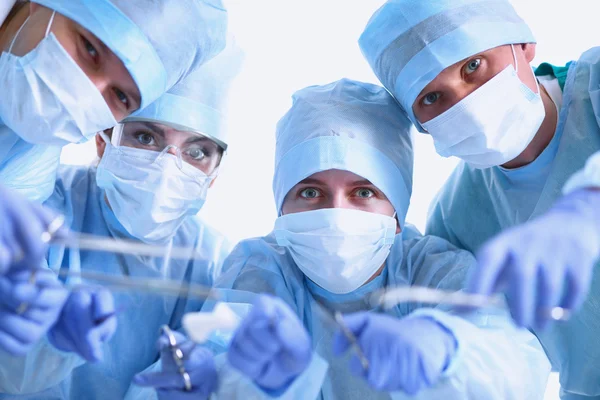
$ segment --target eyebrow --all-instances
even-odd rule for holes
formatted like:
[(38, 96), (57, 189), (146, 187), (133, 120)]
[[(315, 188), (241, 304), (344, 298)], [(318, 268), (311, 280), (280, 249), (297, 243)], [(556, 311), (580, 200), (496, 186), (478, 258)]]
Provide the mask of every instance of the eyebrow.
[(153, 132), (158, 134), (159, 135), (164, 139), (165, 137), (165, 130), (158, 126), (152, 123), (148, 122), (138, 122), (142, 125)]
[(185, 142), (186, 144), (190, 143), (207, 142), (212, 144), (213, 143), (216, 145), (214, 146), (218, 146), (215, 142), (206, 137), (202, 136), (195, 136), (188, 138)]
[(365, 179), (361, 179), (361, 180), (354, 181), (349, 184), (352, 186), (359, 186), (363, 185), (368, 186), (375, 186), (370, 181)]
[(309, 177), (299, 182), (299, 184), (312, 184), (321, 185), (324, 183), (318, 180), (313, 178), (311, 178)]

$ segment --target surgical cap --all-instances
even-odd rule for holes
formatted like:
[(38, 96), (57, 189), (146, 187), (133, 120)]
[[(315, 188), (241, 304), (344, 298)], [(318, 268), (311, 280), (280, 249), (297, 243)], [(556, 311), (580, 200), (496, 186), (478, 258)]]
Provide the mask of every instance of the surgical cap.
[(227, 25), (227, 13), (220, 0), (32, 0), (77, 22), (96, 36), (121, 59), (139, 88), (142, 100), (140, 109), (145, 108), (196, 68), (216, 55), (224, 48)]
[(217, 56), (202, 66), (148, 107), (133, 116), (127, 118), (122, 122), (143, 121), (154, 122), (167, 125), (179, 130), (196, 132), (213, 140), (223, 148), (227, 148), (227, 138), (226, 109), (230, 85), (239, 72), (244, 58), (244, 53), (231, 38), (226, 48)]
[(334, 169), (349, 171), (368, 180), (385, 194), (394, 207), (400, 224), (404, 223), (412, 189), (413, 156), (409, 122), (391, 95), (381, 86), (345, 79), (322, 86), (313, 86), (300, 90), (293, 95), (293, 106), (277, 124), (275, 172), (273, 186), (277, 209), (280, 214), (286, 194), (297, 184), (306, 178), (318, 172)]
[(535, 42), (532, 32), (507, 0), (388, 0), (371, 18), (359, 40), (361, 51), (380, 81), (396, 98), (414, 124), (420, 126), (412, 110), (412, 106), (420, 93), (442, 70), (458, 62), (481, 52), (503, 45)]

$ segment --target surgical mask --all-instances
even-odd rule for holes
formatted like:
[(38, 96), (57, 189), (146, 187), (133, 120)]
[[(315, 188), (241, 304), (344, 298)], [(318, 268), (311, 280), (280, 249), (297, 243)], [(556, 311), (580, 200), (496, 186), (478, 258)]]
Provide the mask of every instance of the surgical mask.
[(17, 56), (10, 53), (18, 35), (26, 24), (27, 19), (15, 36), (8, 52), (3, 52), (0, 58), (0, 93), (4, 99), (0, 103), (0, 120), (25, 141), (35, 144), (63, 146), (70, 143), (79, 143), (100, 131), (113, 127), (117, 123), (110, 109), (99, 91), (50, 31), (55, 14), (53, 13), (48, 25), (45, 36), (34, 50), (22, 57)]
[(274, 234), (279, 246), (286, 247), (300, 270), (315, 283), (328, 291), (337, 294), (350, 293), (366, 283), (379, 269), (386, 260), (396, 235), (396, 219), (389, 216), (352, 209), (336, 208), (328, 208), (285, 215), (278, 218), (275, 223)]
[(117, 219), (132, 236), (147, 243), (161, 243), (170, 240), (187, 217), (195, 215), (204, 204), (210, 184), (217, 173), (217, 169), (209, 176), (200, 170), (182, 161), (179, 156), (168, 153), (170, 147), (165, 148), (161, 153), (123, 146), (113, 146), (109, 138), (101, 134), (107, 145), (97, 171), (96, 179), (98, 186), (104, 190), (109, 204)]
[(518, 78), (518, 66), (514, 48), (511, 46), (515, 63), (515, 68), (512, 64), (447, 111), (432, 120), (421, 125), (433, 138), (436, 151), (443, 157), (455, 156), (462, 159), (474, 168), (487, 168), (504, 164), (512, 160), (522, 153), (534, 137), (544, 120), (545, 110), (540, 94), (540, 89), (536, 79), (537, 93), (535, 93)]

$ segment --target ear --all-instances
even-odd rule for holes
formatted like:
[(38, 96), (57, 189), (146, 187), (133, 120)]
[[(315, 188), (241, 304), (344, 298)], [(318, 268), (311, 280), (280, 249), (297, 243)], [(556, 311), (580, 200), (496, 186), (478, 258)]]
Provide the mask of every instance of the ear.
[(217, 175), (211, 182), (209, 186), (209, 188), (212, 188), (214, 184), (218, 177)]
[(521, 47), (525, 57), (528, 63), (531, 63), (535, 57), (536, 53), (536, 43), (527, 43), (525, 44), (521, 44)]
[(396, 235), (402, 232), (402, 228), (401, 230), (400, 225), (398, 221), (397, 220), (397, 224)]
[[(103, 156), (106, 146), (106, 144), (104, 140), (100, 135), (101, 134), (97, 134), (95, 137), (97, 152), (97, 156), (101, 159)], [(112, 128), (108, 129), (103, 132), (110, 137), (112, 134)]]

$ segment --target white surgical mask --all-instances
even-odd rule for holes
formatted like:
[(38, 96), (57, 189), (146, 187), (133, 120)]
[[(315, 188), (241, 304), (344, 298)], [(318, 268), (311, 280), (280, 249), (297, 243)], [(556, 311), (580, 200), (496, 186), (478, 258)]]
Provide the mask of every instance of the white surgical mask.
[(515, 62), (515, 68), (512, 64), (444, 113), (421, 125), (433, 138), (436, 151), (443, 157), (457, 156), (475, 168), (487, 168), (500, 165), (512, 160), (522, 153), (534, 137), (544, 120), (545, 110), (536, 79), (537, 93), (533, 91), (517, 77), (518, 65), (514, 49), (511, 45)]
[(209, 176), (200, 170), (180, 160), (177, 156), (167, 153), (168, 148), (161, 153), (123, 146), (114, 147), (103, 133), (106, 148), (97, 170), (96, 178), (98, 186), (104, 190), (110, 206), (116, 217), (126, 230), (133, 236), (147, 243), (161, 243), (170, 239), (187, 217), (197, 214), (205, 202), (207, 191), (218, 170)]
[(275, 223), (274, 234), (279, 245), (287, 248), (300, 270), (311, 280), (328, 291), (337, 294), (349, 293), (357, 289), (368, 281), (377, 271), (386, 260), (396, 235), (396, 219), (389, 216), (352, 209), (328, 208), (285, 215), (278, 218)]
[(3, 98), (0, 102), (0, 121), (26, 141), (35, 144), (63, 146), (70, 143), (78, 143), (103, 130), (113, 127), (117, 123), (110, 109), (99, 91), (50, 31), (51, 25), (55, 14), (53, 12), (45, 36), (34, 50), (22, 57), (11, 54), (12, 48), (17, 37), (27, 22), (22, 25), (11, 45), (8, 52), (3, 52), (0, 58), (0, 94)]

